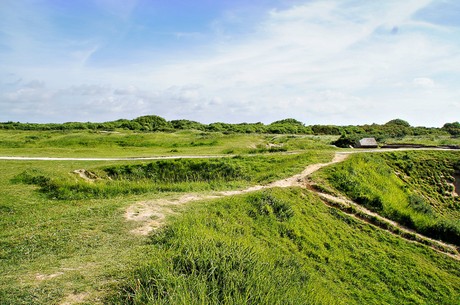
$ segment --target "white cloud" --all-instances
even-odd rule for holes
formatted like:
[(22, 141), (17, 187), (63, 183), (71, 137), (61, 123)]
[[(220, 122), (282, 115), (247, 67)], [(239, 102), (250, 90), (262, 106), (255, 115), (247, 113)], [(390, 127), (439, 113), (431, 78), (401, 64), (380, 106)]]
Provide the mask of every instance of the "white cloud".
[(414, 78), (412, 82), (414, 86), (415, 85), (417, 87), (431, 88), (435, 86), (435, 82), (431, 79), (426, 77), (420, 77), (418, 78)]
[[(414, 124), (440, 125), (444, 122), (458, 120), (458, 115), (450, 111), (460, 98), (457, 81), (460, 76), (460, 46), (457, 38), (458, 30), (414, 18), (414, 14), (432, 2), (427, 0), (395, 1), (312, 1), (286, 9), (274, 9), (267, 12), (263, 20), (242, 35), (231, 34), (231, 29), (225, 29), (226, 23), (217, 21), (220, 33), (211, 44), (203, 45), (204, 53), (200, 56), (181, 53), (181, 57), (172, 57), (162, 62), (153, 55), (136, 64), (105, 67), (92, 67), (87, 59), (98, 47), (97, 41), (84, 41), (72, 51), (66, 64), (54, 67), (22, 67), (4, 66), (26, 80), (43, 79), (48, 88), (35, 88), (42, 94), (39, 100), (57, 106), (69, 104), (67, 115), (78, 114), (82, 119), (86, 113), (92, 113), (92, 118), (116, 119), (120, 116), (130, 118), (140, 115), (152, 113), (165, 116), (169, 119), (188, 118), (205, 122), (220, 121), (238, 122), (245, 121), (259, 121), (268, 122), (287, 117), (294, 117), (309, 123), (349, 124), (383, 122), (396, 117), (405, 117)], [(2, 95), (4, 99), (28, 100), (31, 96), (10, 89)], [(103, 6), (123, 17), (124, 4), (119, 1), (110, 6), (103, 1)], [(179, 38), (198, 37), (201, 33), (176, 33)], [(137, 2), (131, 1), (125, 11), (131, 15)], [(82, 102), (86, 111), (78, 109)]]
[(80, 96), (98, 96), (110, 93), (112, 91), (110, 87), (107, 86), (83, 84), (82, 85), (74, 86), (59, 91), (59, 94), (63, 95)]

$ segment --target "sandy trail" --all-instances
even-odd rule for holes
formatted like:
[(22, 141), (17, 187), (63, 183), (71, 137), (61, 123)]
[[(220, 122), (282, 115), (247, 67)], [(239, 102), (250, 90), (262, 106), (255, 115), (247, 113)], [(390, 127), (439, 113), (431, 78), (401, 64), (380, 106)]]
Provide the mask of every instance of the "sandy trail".
[(247, 188), (248, 189), (217, 192), (215, 195), (187, 194), (175, 199), (162, 199), (138, 202), (131, 206), (126, 210), (125, 219), (138, 222), (142, 225), (131, 231), (133, 234), (146, 235), (153, 230), (163, 226), (167, 215), (175, 214), (174, 210), (174, 206), (182, 205), (191, 202), (201, 200), (218, 198), (243, 194), (269, 188), (280, 187), (284, 188), (296, 186), (305, 187), (306, 179), (309, 175), (325, 166), (344, 161), (350, 154), (336, 153), (332, 161), (327, 163), (314, 164), (307, 166), (303, 172), (288, 178), (276, 181), (266, 185), (258, 185)]
[[(131, 206), (126, 210), (125, 217), (128, 220), (139, 222), (140, 226), (131, 231), (133, 234), (148, 235), (151, 231), (164, 226), (167, 216), (175, 214), (174, 207), (200, 200), (219, 198), (243, 194), (265, 189), (277, 187), (283, 188), (296, 186), (306, 188), (315, 193), (322, 199), (325, 204), (336, 203), (334, 207), (340, 209), (353, 217), (369, 223), (368, 219), (377, 219), (381, 225), (376, 226), (394, 235), (397, 235), (410, 241), (426, 245), (439, 252), (447, 255), (460, 261), (460, 257), (455, 246), (424, 236), (393, 221), (377, 214), (346, 198), (323, 193), (315, 189), (307, 179), (313, 173), (324, 167), (346, 160), (353, 152), (337, 152), (331, 162), (314, 164), (308, 166), (301, 173), (288, 178), (276, 181), (266, 185), (257, 185), (241, 190), (218, 192), (212, 195), (187, 194), (175, 199), (162, 199), (139, 202)], [(351, 206), (363, 216), (359, 217), (352, 213), (348, 213), (346, 208)], [(399, 231), (399, 234), (395, 234), (389, 227)]]
[(138, 222), (142, 225), (131, 232), (135, 234), (146, 235), (152, 231), (164, 225), (166, 216), (174, 214), (174, 207), (180, 205), (195, 201), (201, 200), (218, 198), (243, 194), (270, 188), (279, 187), (285, 188), (294, 186), (305, 187), (307, 177), (316, 171), (326, 166), (344, 161), (350, 154), (336, 153), (332, 161), (325, 163), (314, 164), (307, 166), (303, 172), (288, 178), (276, 181), (266, 185), (257, 185), (241, 190), (224, 191), (211, 195), (187, 194), (178, 198), (170, 199), (161, 199), (138, 202), (131, 206), (126, 210), (125, 219)]
[[(338, 208), (350, 216), (380, 228), (392, 234), (403, 238), (411, 242), (423, 244), (439, 252), (449, 256), (457, 260), (460, 260), (460, 255), (457, 250), (456, 246), (422, 235), (413, 230), (403, 226), (398, 223), (369, 210), (362, 206), (346, 198), (336, 196), (329, 194), (318, 192), (316, 191), (317, 195), (321, 198), (326, 205)], [(348, 210), (349, 207), (353, 207), (357, 212), (353, 213)], [(399, 231), (399, 233), (395, 233), (394, 231)]]
[(231, 157), (235, 155), (179, 155), (177, 156), (163, 156), (141, 157), (129, 157), (107, 158), (89, 158), (67, 157), (37, 157), (15, 156), (0, 156), (0, 160), (23, 161), (134, 161), (157, 160), (180, 159), (197, 159), (204, 158), (208, 159), (213, 158), (218, 158)]
[[(316, 193), (325, 201), (340, 203), (346, 205), (352, 206), (364, 214), (370, 217), (375, 217), (399, 229), (403, 232), (414, 234), (418, 239), (436, 243), (443, 247), (455, 249), (454, 246), (434, 240), (403, 227), (394, 222), (368, 210), (356, 203), (344, 198), (335, 197), (329, 194), (322, 193), (314, 189), (309, 183), (308, 176), (320, 169), (327, 166), (344, 161), (349, 155), (357, 153), (379, 153), (399, 151), (433, 150), (450, 151), (459, 151), (458, 149), (440, 148), (393, 148), (389, 149), (357, 149), (348, 151), (336, 152), (332, 161), (325, 163), (313, 164), (306, 167), (304, 171), (291, 177), (270, 183), (266, 185), (257, 185), (241, 190), (228, 191), (218, 192), (213, 195), (187, 194), (178, 198), (168, 199), (161, 199), (148, 201), (138, 202), (127, 208), (125, 215), (126, 220), (138, 222), (140, 226), (131, 232), (135, 234), (146, 235), (153, 230), (158, 228), (164, 225), (167, 215), (175, 214), (175, 207), (195, 201), (243, 194), (265, 189), (277, 187), (291, 187), (296, 186), (308, 189)], [(215, 158), (232, 157), (232, 155), (184, 155), (180, 156), (127, 157), (119, 158), (84, 158), (62, 157), (31, 157), (9, 156), (0, 156), (0, 160), (45, 161), (130, 161), (178, 159), (187, 158), (195, 159), (204, 158)], [(86, 181), (94, 181), (98, 177), (84, 170), (78, 170), (74, 172)], [(458, 187), (453, 191), (458, 193)]]

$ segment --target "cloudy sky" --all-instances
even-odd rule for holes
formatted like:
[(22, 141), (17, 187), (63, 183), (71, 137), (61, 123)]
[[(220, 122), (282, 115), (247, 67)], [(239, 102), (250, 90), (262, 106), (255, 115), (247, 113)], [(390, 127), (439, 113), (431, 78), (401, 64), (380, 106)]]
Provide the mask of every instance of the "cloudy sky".
[(384, 0), (380, 1), (348, 0), (116, 0), (0, 0), (0, 121), (44, 122), (91, 121), (97, 122), (155, 114), (170, 120), (183, 118), (204, 122), (269, 122), (290, 117), (308, 124), (351, 124), (382, 123), (395, 118), (405, 119), (413, 125), (436, 126), (460, 120), (460, 0)]

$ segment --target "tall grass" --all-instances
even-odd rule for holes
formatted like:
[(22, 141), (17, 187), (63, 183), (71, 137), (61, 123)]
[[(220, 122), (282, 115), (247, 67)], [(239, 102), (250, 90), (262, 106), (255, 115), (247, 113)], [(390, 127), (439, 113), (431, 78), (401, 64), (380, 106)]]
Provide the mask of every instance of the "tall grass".
[(143, 164), (106, 167), (103, 169), (110, 178), (121, 180), (125, 179), (130, 180), (136, 180), (147, 179), (156, 182), (165, 182), (169, 183), (188, 182), (209, 181), (220, 180), (227, 181), (239, 179), (241, 180), (250, 179), (246, 177), (241, 165), (228, 159), (195, 160), (191, 159), (179, 159), (177, 160), (165, 160)]
[(430, 165), (426, 157), (435, 156), (430, 153), (419, 152), (398, 154), (394, 153), (379, 155), (375, 154), (371, 155), (356, 154), (343, 163), (323, 170), (328, 180), (334, 187), (343, 192), (352, 199), (368, 208), (419, 232), (431, 237), (440, 239), (460, 246), (460, 202), (449, 194), (450, 199), (447, 198), (440, 181), (436, 182), (434, 177), (449, 177), (451, 169), (444, 162), (453, 162), (460, 159), (458, 155), (437, 153), (437, 161)]
[[(455, 302), (460, 297), (456, 287), (460, 272), (449, 269), (457, 263), (441, 257), (433, 258), (437, 265), (423, 259), (412, 260), (421, 249), (368, 226), (360, 224), (337, 211), (326, 207), (305, 190), (274, 190), (241, 196), (196, 205), (185, 214), (173, 220), (168, 227), (151, 235), (151, 247), (153, 252), (150, 262), (141, 265), (107, 302), (111, 304), (330, 304), (413, 303), (420, 304), (432, 301), (443, 303)], [(435, 275), (444, 279), (440, 281), (429, 280)], [(409, 260), (413, 263), (412, 267), (405, 263)]]
[[(133, 203), (178, 196), (174, 194), (119, 195), (113, 199), (55, 200), (36, 192), (37, 186), (11, 182), (17, 175), (28, 171), (30, 176), (90, 184), (69, 173), (75, 169), (101, 170), (110, 165), (106, 162), (70, 161), (51, 162), (27, 161), (0, 161), (2, 170), (0, 174), (0, 304), (62, 304), (72, 295), (87, 294), (82, 304), (197, 304), (226, 304), (250, 302), (265, 304), (430, 304), (458, 304), (460, 280), (458, 262), (417, 244), (413, 244), (349, 217), (337, 210), (328, 208), (309, 192), (298, 189), (277, 189), (211, 201), (190, 203), (185, 211), (177, 209), (174, 218), (167, 219), (168, 226), (149, 237), (141, 237), (129, 233), (140, 224), (125, 220), (124, 213)], [(300, 171), (308, 162), (325, 162), (331, 155), (317, 156), (313, 151), (310, 158), (299, 156), (286, 159), (266, 155), (255, 173), (255, 180), (265, 181)], [(205, 187), (206, 182), (196, 182), (191, 188)], [(218, 187), (234, 184), (245, 182), (229, 181)], [(53, 276), (57, 276), (39, 281), (38, 276)], [(226, 283), (222, 288), (214, 289), (218, 283)], [(115, 166), (120, 162), (110, 162)], [(117, 183), (128, 182), (112, 180)]]

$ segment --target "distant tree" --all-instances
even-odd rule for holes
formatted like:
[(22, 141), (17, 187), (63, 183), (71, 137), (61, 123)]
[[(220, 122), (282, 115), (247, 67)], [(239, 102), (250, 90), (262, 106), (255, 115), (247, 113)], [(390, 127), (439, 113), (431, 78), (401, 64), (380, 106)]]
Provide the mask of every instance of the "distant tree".
[(447, 123), (443, 125), (442, 129), (446, 131), (450, 134), (454, 136), (460, 136), (460, 123), (458, 122), (455, 122), (451, 123)]
[(311, 128), (314, 134), (321, 135), (340, 135), (341, 133), (341, 131), (339, 127), (332, 125), (312, 125)]
[(259, 122), (255, 123), (245, 123), (231, 124), (232, 126), (232, 130), (237, 133), (262, 133), (266, 132), (266, 127), (263, 123)]
[(407, 121), (400, 119), (395, 119), (388, 122), (383, 125), (379, 125), (375, 124), (371, 125), (371, 126), (370, 132), (377, 134), (384, 135), (390, 137), (399, 137), (401, 138), (408, 135), (412, 135), (413, 133), (413, 129)]
[(391, 125), (395, 125), (405, 127), (411, 127), (411, 126), (407, 121), (400, 119), (395, 119), (391, 120), (384, 124), (385, 125), (387, 126)]
[(347, 148), (351, 146), (354, 146), (356, 142), (359, 138), (359, 136), (357, 135), (342, 134), (340, 138), (335, 141), (334, 141), (330, 144), (343, 148)]
[(163, 118), (159, 116), (153, 115), (145, 115), (147, 116), (142, 116), (135, 119), (132, 121), (140, 124), (142, 129), (140, 130), (149, 131), (163, 131), (170, 130), (172, 127), (170, 123), (168, 122)]
[(206, 126), (204, 124), (194, 121), (182, 119), (180, 120), (173, 120), (169, 122), (174, 129), (185, 130), (189, 129), (204, 130)]
[(281, 134), (311, 134), (312, 132), (310, 127), (306, 127), (303, 123), (297, 120), (292, 118), (288, 118), (288, 119), (279, 120), (272, 123), (267, 126), (266, 129), (268, 133)]
[(295, 119), (291, 118), (286, 118), (288, 119), (279, 120), (271, 123), (270, 125), (276, 125), (285, 124), (296, 125), (303, 126), (305, 125), (301, 122)]

